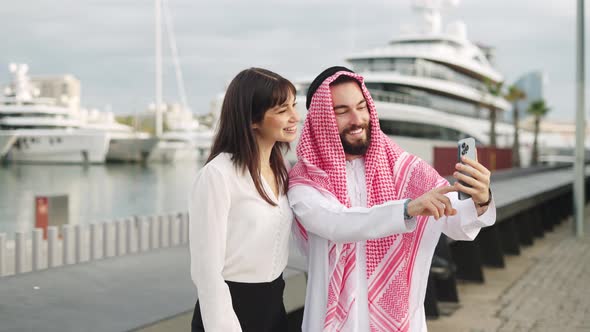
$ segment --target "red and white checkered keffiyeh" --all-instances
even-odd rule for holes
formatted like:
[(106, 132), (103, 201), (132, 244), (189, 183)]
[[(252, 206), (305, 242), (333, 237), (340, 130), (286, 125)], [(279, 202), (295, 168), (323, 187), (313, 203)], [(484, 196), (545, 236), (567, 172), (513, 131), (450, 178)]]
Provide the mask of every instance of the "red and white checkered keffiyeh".
[[(446, 181), (426, 163), (418, 158), (405, 152), (381, 131), (374, 103), (360, 75), (344, 71), (340, 71), (326, 79), (313, 95), (297, 149), (298, 162), (290, 172), (289, 186), (308, 185), (336, 198), (343, 204), (350, 207), (347, 191), (345, 157), (335, 118), (329, 84), (341, 75), (348, 75), (359, 81), (370, 112), (371, 143), (365, 157), (367, 196), (368, 207), (389, 201), (410, 198), (414, 199), (436, 187), (447, 185)], [(371, 331), (409, 331), (409, 319), (410, 282), (414, 263), (428, 217), (418, 217), (416, 228), (413, 232), (366, 241), (366, 273), (368, 288), (369, 319)], [(347, 321), (358, 319), (351, 310), (357, 295), (355, 273), (357, 257), (355, 243), (341, 244), (329, 243), (329, 271), (333, 271), (330, 277), (324, 331), (341, 331)], [(301, 224), (297, 222), (296, 238), (305, 246), (307, 242), (307, 233)]]

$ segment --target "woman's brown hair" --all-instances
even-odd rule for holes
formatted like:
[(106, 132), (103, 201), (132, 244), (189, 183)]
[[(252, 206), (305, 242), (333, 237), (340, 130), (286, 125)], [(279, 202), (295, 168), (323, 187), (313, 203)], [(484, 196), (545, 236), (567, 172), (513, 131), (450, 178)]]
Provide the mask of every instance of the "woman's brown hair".
[[(274, 206), (276, 205), (264, 190), (260, 177), (260, 154), (252, 124), (261, 122), (266, 111), (287, 101), (290, 95), (296, 96), (296, 89), (290, 81), (271, 71), (259, 68), (249, 68), (239, 73), (231, 82), (227, 88), (221, 110), (219, 125), (207, 163), (223, 152), (231, 154), (234, 165), (243, 171), (248, 170), (258, 192), (265, 201)], [(283, 151), (289, 149), (289, 144), (285, 142), (276, 142), (272, 149), (270, 159), (270, 166), (273, 171), (280, 191), (286, 194), (288, 186), (288, 174), (283, 157)]]

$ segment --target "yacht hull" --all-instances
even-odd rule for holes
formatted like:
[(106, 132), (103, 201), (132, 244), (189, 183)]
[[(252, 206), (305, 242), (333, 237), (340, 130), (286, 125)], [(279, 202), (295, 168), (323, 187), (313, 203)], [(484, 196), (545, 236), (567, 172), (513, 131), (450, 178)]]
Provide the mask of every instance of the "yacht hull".
[(162, 162), (166, 163), (170, 162), (187, 161), (196, 161), (208, 155), (214, 136), (213, 131), (209, 130), (203, 131), (168, 131), (163, 134), (148, 159), (149, 162)]
[(182, 161), (196, 161), (199, 157), (200, 153), (198, 148), (195, 145), (188, 142), (181, 142), (159, 141), (149, 156), (148, 162), (171, 163)]
[(141, 138), (131, 137), (129, 138), (112, 138), (109, 145), (109, 149), (106, 157), (107, 161), (124, 162), (142, 162), (146, 161), (158, 143), (158, 138)]
[(93, 163), (97, 164), (105, 162), (107, 152), (109, 144), (109, 135), (105, 133), (82, 133), (70, 132), (40, 133), (28, 133), (16, 132), (16, 140), (11, 147), (4, 159), (10, 162), (41, 163), (65, 163), (70, 164)]

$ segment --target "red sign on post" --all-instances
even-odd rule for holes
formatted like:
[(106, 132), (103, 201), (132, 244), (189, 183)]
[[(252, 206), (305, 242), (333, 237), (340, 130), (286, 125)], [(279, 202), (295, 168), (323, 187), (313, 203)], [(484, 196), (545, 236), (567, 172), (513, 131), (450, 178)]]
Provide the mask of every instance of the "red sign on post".
[(39, 228), (43, 229), (43, 239), (47, 239), (48, 215), (48, 197), (36, 197), (35, 202), (35, 228)]

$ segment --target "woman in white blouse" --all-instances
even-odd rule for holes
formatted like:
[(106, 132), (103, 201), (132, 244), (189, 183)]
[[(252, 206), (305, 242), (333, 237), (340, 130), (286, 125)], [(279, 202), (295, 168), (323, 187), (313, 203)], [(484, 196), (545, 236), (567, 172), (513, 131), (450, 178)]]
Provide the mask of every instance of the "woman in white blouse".
[(191, 192), (189, 205), (190, 226), (191, 276), (197, 288), (198, 297), (193, 316), (192, 331), (223, 332), (245, 331), (268, 332), (287, 331), (287, 318), (283, 302), (284, 281), (281, 275), (287, 263), (289, 235), (293, 216), (286, 197), (288, 176), (287, 169), (282, 153), (296, 137), (299, 117), (295, 109), (295, 88), (292, 83), (275, 73), (259, 68), (250, 68), (239, 73), (232, 81), (227, 89), (222, 107), (219, 126), (207, 163), (198, 173)]

